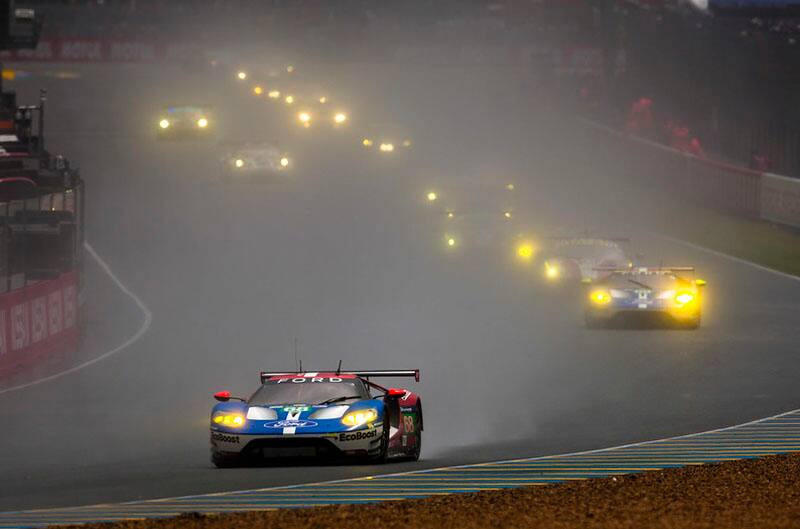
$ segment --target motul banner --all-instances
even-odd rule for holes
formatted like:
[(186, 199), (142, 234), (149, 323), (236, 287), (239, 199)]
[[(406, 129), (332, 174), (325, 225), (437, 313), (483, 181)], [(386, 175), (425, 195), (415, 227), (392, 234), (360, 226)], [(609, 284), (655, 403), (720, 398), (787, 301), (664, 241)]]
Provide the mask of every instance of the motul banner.
[(149, 62), (162, 60), (169, 55), (168, 46), (163, 43), (157, 43), (129, 40), (89, 39), (50, 39), (40, 41), (35, 50), (22, 50), (8, 51), (0, 53), (0, 60), (7, 62), (19, 61), (26, 62), (122, 62), (128, 63)]
[(44, 281), (0, 295), (0, 376), (23, 366), (32, 364), (48, 354), (69, 351), (77, 346), (79, 334), (78, 329), (77, 272), (68, 272), (55, 279)]

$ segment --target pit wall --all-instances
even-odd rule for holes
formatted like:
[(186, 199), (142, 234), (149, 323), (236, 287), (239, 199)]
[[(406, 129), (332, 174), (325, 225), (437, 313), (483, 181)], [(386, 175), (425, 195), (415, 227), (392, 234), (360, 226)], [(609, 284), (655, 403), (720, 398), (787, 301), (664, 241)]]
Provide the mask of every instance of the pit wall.
[[(30, 369), (35, 369), (49, 359), (73, 354), (77, 351), (81, 336), (81, 309), (83, 305), (83, 242), (84, 238), (83, 209), (84, 189), (80, 181), (76, 186), (60, 192), (45, 194), (35, 198), (0, 203), (0, 222), (15, 223), (21, 231), (42, 229), (40, 224), (25, 225), (25, 219), (28, 214), (35, 218), (35, 212), (70, 212), (78, 225), (73, 239), (73, 265), (52, 278), (40, 279), (28, 277), (27, 269), (15, 269), (8, 275), (0, 277), (0, 286), (4, 292), (0, 293), (0, 380)], [(15, 257), (9, 253), (0, 256), (7, 261), (1, 267), (7, 274)], [(8, 252), (14, 246), (6, 246)]]
[(16, 290), (0, 295), (0, 378), (41, 361), (51, 355), (69, 353), (77, 348), (79, 340), (78, 311), (78, 273), (71, 271), (51, 280), (40, 281)]
[(672, 193), (702, 204), (741, 215), (800, 228), (800, 179), (760, 172), (716, 160), (697, 157), (645, 139), (630, 135), (591, 121), (582, 121), (593, 140), (598, 140), (605, 150), (604, 155), (615, 160), (619, 167), (650, 179), (659, 186)]

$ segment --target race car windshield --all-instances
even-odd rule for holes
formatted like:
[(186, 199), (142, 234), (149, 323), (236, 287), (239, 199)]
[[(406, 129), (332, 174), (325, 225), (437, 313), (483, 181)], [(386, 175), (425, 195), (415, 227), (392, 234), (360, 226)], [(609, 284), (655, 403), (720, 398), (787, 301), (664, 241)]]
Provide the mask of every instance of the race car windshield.
[(662, 274), (640, 275), (626, 275), (621, 277), (628, 283), (629, 288), (631, 284), (645, 288), (656, 290), (669, 289), (674, 287), (678, 278), (671, 274)]
[(292, 382), (299, 379), (289, 379), (283, 382), (275, 381), (267, 381), (249, 400), (248, 404), (252, 406), (264, 406), (284, 404), (317, 404), (325, 402), (342, 401), (352, 398), (369, 398), (369, 394), (361, 380), (357, 379), (344, 379), (340, 382), (312, 382), (308, 377), (304, 382)]

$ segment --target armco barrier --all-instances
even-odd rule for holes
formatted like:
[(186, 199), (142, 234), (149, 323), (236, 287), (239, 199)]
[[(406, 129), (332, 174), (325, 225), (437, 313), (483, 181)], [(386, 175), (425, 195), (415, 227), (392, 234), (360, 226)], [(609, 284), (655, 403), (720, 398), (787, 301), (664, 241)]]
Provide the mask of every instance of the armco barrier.
[(800, 181), (788, 178), (769, 175), (731, 164), (697, 157), (652, 141), (628, 135), (597, 123), (585, 121), (594, 141), (599, 140), (607, 157), (614, 159), (622, 170), (651, 180), (653, 184), (680, 196), (720, 209), (731, 211), (737, 214), (800, 226)]
[(761, 180), (761, 215), (765, 220), (800, 227), (800, 179), (791, 178), (765, 173)]

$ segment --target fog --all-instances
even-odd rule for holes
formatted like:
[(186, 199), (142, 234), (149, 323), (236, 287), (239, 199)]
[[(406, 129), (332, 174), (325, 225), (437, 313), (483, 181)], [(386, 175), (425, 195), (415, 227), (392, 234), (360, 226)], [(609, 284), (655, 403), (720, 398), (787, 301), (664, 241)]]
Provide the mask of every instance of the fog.
[[(0, 394), (0, 415), (9, 430), (0, 443), (0, 510), (116, 501), (295, 483), (469, 462), (582, 450), (717, 427), (789, 407), (798, 369), (790, 360), (798, 337), (797, 316), (775, 307), (796, 304), (780, 279), (664, 238), (669, 219), (695, 216), (696, 206), (668, 198), (642, 175), (625, 169), (599, 134), (586, 131), (568, 97), (543, 86), (529, 68), (320, 57), (289, 49), (271, 52), (256, 41), (222, 47), (216, 67), (190, 68), (179, 61), (141, 65), (31, 66), (32, 76), (15, 84), (25, 102), (43, 85), (48, 89), (48, 146), (79, 163), (88, 191), (87, 238), (118, 278), (152, 310), (153, 324), (139, 341), (100, 362), (47, 383)], [(259, 370), (294, 369), (297, 355), (306, 370), (347, 369), (421, 369), (421, 383), (397, 380), (421, 395), (426, 420), (421, 462), (378, 466), (342, 464), (216, 470), (208, 460), (208, 417), (214, 391), (226, 389), (245, 397), (257, 388)], [(697, 266), (709, 278), (709, 306), (699, 331), (645, 330), (591, 331), (583, 326), (580, 290), (553, 290), (541, 282), (539, 266), (518, 262), (500, 222), (486, 221), (484, 242), (447, 251), (441, 214), (424, 201), (426, 191), (436, 189), (474, 207), (495, 208), (493, 194), (480, 190), (514, 182), (514, 231), (534, 240), (553, 234), (583, 233), (632, 238), (635, 249), (654, 261)], [(78, 354), (2, 383), (4, 389), (60, 371), (113, 349), (139, 329), (144, 316), (91, 258), (86, 261), (87, 298), (85, 340)], [(343, 130), (297, 127), (293, 110), (250, 92), (260, 73), (289, 64), (297, 70), (280, 78), (282, 87), (323, 86), (353, 118)], [(272, 140), (293, 158), (293, 168), (285, 180), (256, 183), (219, 182), (221, 140)], [(200, 141), (155, 141), (155, 124), (164, 105), (210, 104), (219, 123), (213, 138)], [(412, 148), (389, 157), (361, 148), (362, 131), (387, 123), (410, 132)], [(55, 79), (52, 70), (76, 72), (76, 79)], [(245, 68), (251, 77), (242, 84), (232, 73)]]

